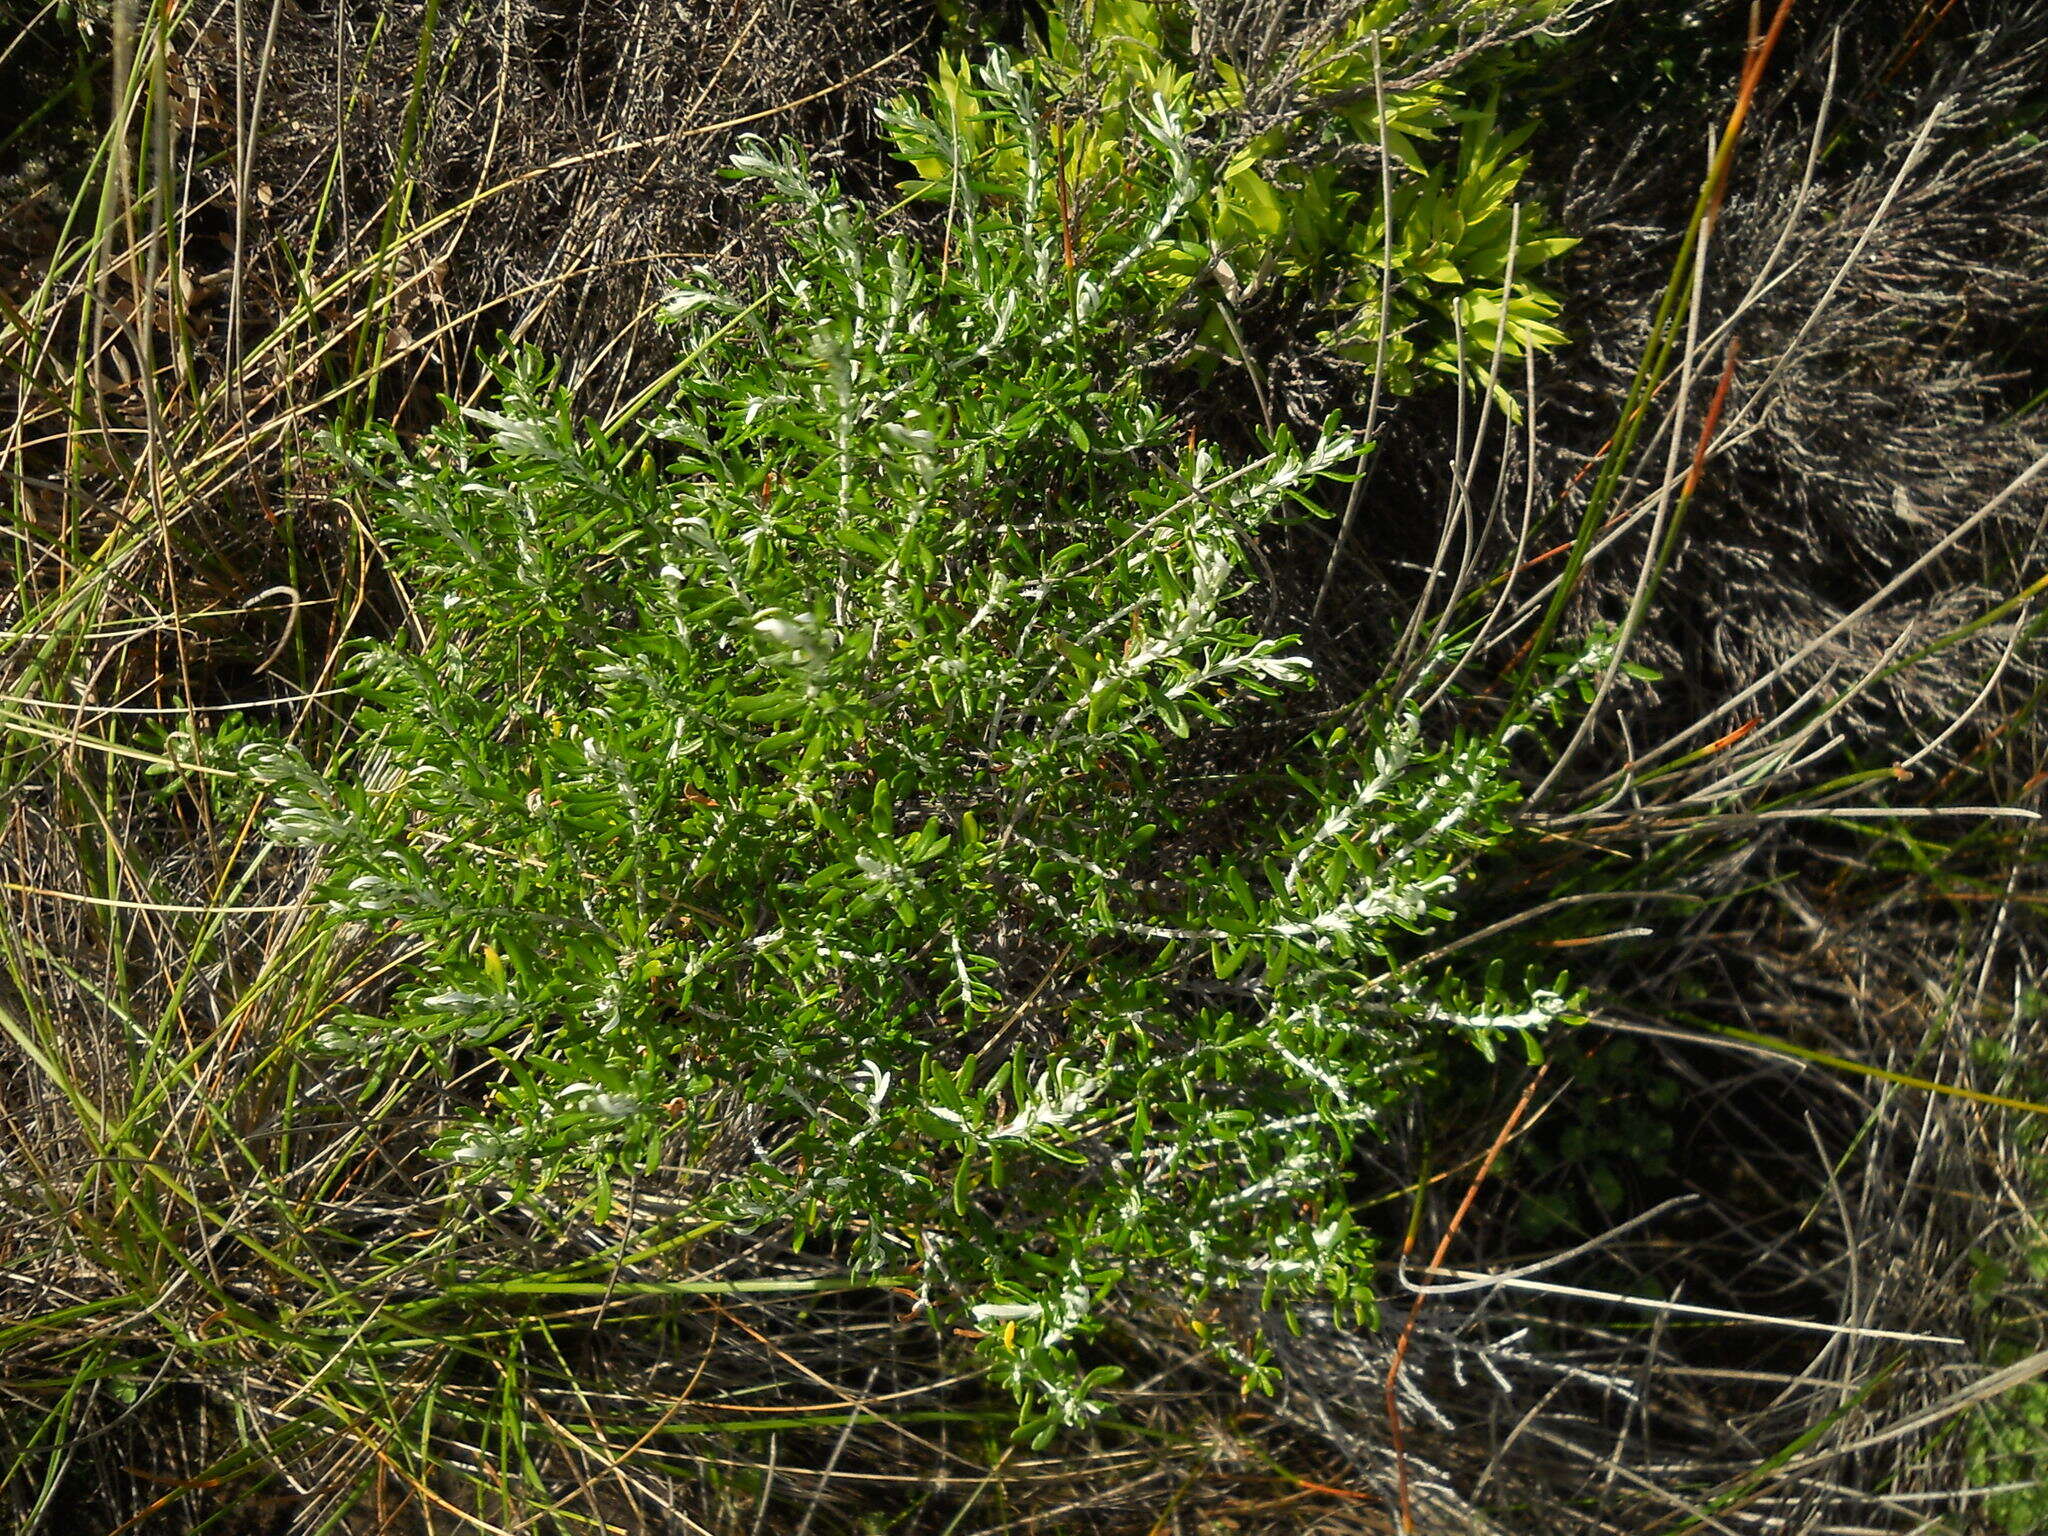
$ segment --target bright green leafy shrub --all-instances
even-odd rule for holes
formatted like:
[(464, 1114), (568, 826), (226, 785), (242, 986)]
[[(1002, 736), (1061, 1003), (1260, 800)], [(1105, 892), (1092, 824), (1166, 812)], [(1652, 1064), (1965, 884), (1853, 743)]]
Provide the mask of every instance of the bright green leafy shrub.
[[(662, 1158), (699, 1168), (705, 1219), (836, 1243), (858, 1271), (913, 1275), (937, 1308), (980, 1329), (997, 1375), (1039, 1411), (1038, 1432), (1083, 1416), (1108, 1372), (1074, 1357), (1114, 1299), (1191, 1306), (1214, 1292), (1368, 1305), (1368, 1242), (1347, 1214), (1349, 1150), (1413, 1075), (1419, 1037), (1460, 1029), (1485, 1046), (1565, 1013), (1563, 987), (1399, 968), (1406, 943), (1450, 914), (1462, 862), (1503, 840), (1514, 789), (1495, 739), (1428, 740), (1403, 700), (1384, 700), (1351, 729), (1284, 727), (1267, 701), (1310, 685), (1310, 662), (1248, 619), (1246, 542), (1355, 460), (1361, 445), (1337, 429), (1233, 463), (1146, 402), (1131, 322), (1150, 323), (1147, 269), (1201, 187), (1172, 111), (1132, 119), (1149, 197), (1070, 268), (1056, 216), (1055, 161), (1024, 80), (999, 57), (977, 81), (1019, 149), (1010, 181), (959, 174), (946, 238), (930, 250), (816, 186), (802, 163), (749, 149), (737, 168), (766, 182), (789, 249), (779, 280), (752, 299), (709, 282), (674, 297), (690, 363), (648, 430), (659, 451), (575, 419), (530, 359), (510, 371), (486, 440), (452, 423), (408, 455), (389, 442), (367, 458), (423, 632), (360, 656), (365, 782), (321, 779), (274, 747), (243, 754), (278, 797), (272, 833), (325, 848), (332, 913), (408, 940), (411, 976), (379, 1015), (335, 1020), (334, 1049), (421, 1048), (495, 1071), (489, 1104), (445, 1138), (450, 1159), (526, 1189), (548, 1180), (598, 1185)], [(905, 109), (896, 129), (929, 143), (941, 130)], [(1256, 1372), (1256, 1348), (1215, 1337), (1217, 1351)]]
[[(1516, 154), (1534, 124), (1507, 131), (1498, 122), (1497, 81), (1518, 58), (1511, 49), (1483, 48), (1462, 69), (1434, 68), (1459, 50), (1478, 24), (1533, 22), (1564, 8), (1553, 0), (1507, 4), (1484, 0), (1451, 7), (1379, 0), (1282, 71), (1297, 80), (1295, 108), (1251, 136), (1209, 175), (1145, 263), (1161, 297), (1196, 295), (1203, 341), (1212, 356), (1239, 355), (1228, 311), (1263, 290), (1305, 296), (1328, 317), (1326, 340), (1355, 361), (1378, 367), (1389, 390), (1406, 395), (1430, 375), (1484, 382), (1495, 367), (1562, 343), (1556, 298), (1532, 279), (1536, 269), (1575, 244), (1515, 201), (1528, 163)], [(1085, 248), (1126, 223), (1133, 208), (1158, 195), (1163, 164), (1132, 152), (1134, 123), (1163, 109), (1223, 139), (1247, 117), (1247, 83), (1222, 59), (1204, 85), (1185, 5), (1144, 0), (1086, 0), (1050, 11), (1044, 43), (1027, 63), (1057, 121), (1049, 155), (1061, 195), (1054, 211), (1067, 237)], [(920, 176), (908, 189), (927, 200), (952, 199), (954, 167), (965, 166), (987, 186), (1015, 180), (1027, 151), (1004, 104), (985, 101), (962, 62), (942, 58), (929, 138), (900, 121), (896, 130)]]

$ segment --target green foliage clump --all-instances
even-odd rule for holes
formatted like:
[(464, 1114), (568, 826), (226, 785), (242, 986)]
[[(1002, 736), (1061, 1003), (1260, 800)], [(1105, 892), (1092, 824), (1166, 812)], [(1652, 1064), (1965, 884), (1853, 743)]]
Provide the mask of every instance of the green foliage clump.
[(1502, 1158), (1502, 1172), (1513, 1169), (1519, 1192), (1515, 1222), (1520, 1235), (1531, 1242), (1561, 1242), (1592, 1235), (1620, 1220), (1644, 1184), (1670, 1177), (1681, 1091), (1679, 1080), (1658, 1068), (1630, 1039), (1609, 1040), (1583, 1052), (1571, 1066), (1572, 1091)]
[[(1187, 5), (1141, 0), (1090, 0), (1050, 14), (1044, 41), (1024, 67), (1040, 84), (1056, 123), (1050, 155), (1061, 194), (1056, 212), (1069, 238), (1088, 243), (1159, 192), (1160, 162), (1131, 152), (1137, 120), (1167, 110), (1233, 146), (1145, 260), (1161, 299), (1194, 298), (1201, 308), (1200, 339), (1210, 356), (1242, 356), (1231, 311), (1264, 290), (1306, 299), (1329, 319), (1323, 343), (1376, 370), (1390, 392), (1406, 395), (1431, 376), (1485, 383), (1496, 367), (1563, 343), (1556, 297), (1532, 279), (1537, 269), (1576, 243), (1516, 203), (1528, 162), (1516, 153), (1535, 126), (1501, 127), (1498, 85), (1521, 62), (1514, 49), (1483, 48), (1461, 69), (1440, 68), (1478, 24), (1536, 21), (1561, 8), (1555, 1), (1418, 6), (1409, 0), (1378, 0), (1277, 70), (1295, 83), (1284, 113), (1260, 102), (1258, 131), (1248, 132), (1251, 84), (1225, 60), (1198, 58)], [(1003, 104), (983, 100), (964, 62), (941, 58), (929, 140), (900, 130), (919, 176), (907, 189), (925, 199), (950, 200), (959, 167), (995, 187), (1016, 179), (1024, 147)]]
[[(1985, 1519), (2010, 1536), (2035, 1536), (2048, 1531), (2048, 1382), (2033, 1380), (2013, 1388), (1984, 1404), (1966, 1420), (1964, 1458), (1971, 1487), (1995, 1490), (1982, 1503)], [(1984, 1358), (1993, 1366), (2009, 1366), (2044, 1346), (2040, 1296), (2048, 1284), (2048, 1237), (2036, 1218), (2002, 1257), (1984, 1251), (1974, 1254), (1970, 1298), (1985, 1340)], [(2048, 1133), (2039, 1117), (2017, 1116), (2011, 1137), (2021, 1153), (2018, 1172), (2036, 1213), (2048, 1208)], [(2015, 1019), (2015, 1034), (2048, 1016), (2048, 998), (2030, 991)], [(1989, 1036), (1976, 1043), (1985, 1066), (2013, 1068), (2012, 1052), (2003, 1042)], [(2043, 1093), (2043, 1074), (2020, 1064), (2007, 1088), (2038, 1098)]]
[[(1971, 1419), (1965, 1464), (1972, 1487), (1998, 1489), (1983, 1499), (1985, 1517), (2010, 1536), (2037, 1536), (2048, 1529), (2048, 1386), (2036, 1380), (2009, 1390)], [(2013, 1364), (2019, 1357), (2017, 1351), (1999, 1351), (1993, 1364)]]
[[(322, 778), (273, 747), (243, 754), (277, 795), (272, 834), (324, 848), (333, 917), (404, 936), (410, 976), (379, 1015), (336, 1019), (336, 1050), (421, 1049), (493, 1074), (489, 1100), (444, 1140), (451, 1160), (527, 1191), (552, 1180), (599, 1188), (666, 1159), (700, 1169), (704, 1219), (835, 1244), (858, 1271), (911, 1277), (938, 1310), (980, 1331), (995, 1374), (1035, 1410), (1038, 1434), (1085, 1416), (1113, 1371), (1076, 1355), (1115, 1303), (1163, 1299), (1255, 1378), (1258, 1346), (1191, 1315), (1217, 1294), (1369, 1307), (1369, 1238), (1351, 1222), (1345, 1186), (1352, 1147), (1414, 1075), (1421, 1036), (1527, 1037), (1570, 1009), (1563, 985), (1403, 965), (1411, 940), (1450, 915), (1463, 862), (1504, 840), (1514, 791), (1499, 734), (1430, 741), (1406, 701), (1382, 699), (1347, 726), (1286, 727), (1269, 702), (1312, 682), (1310, 661), (1247, 617), (1247, 542), (1353, 463), (1362, 445), (1333, 426), (1307, 447), (1281, 434), (1234, 462), (1147, 402), (1136, 341), (1151, 317), (1146, 269), (1202, 192), (1184, 123), (1166, 103), (1130, 124), (1146, 190), (1117, 231), (1076, 257), (1059, 232), (1058, 158), (1023, 76), (998, 56), (975, 81), (1017, 152), (1000, 192), (963, 160), (950, 172), (954, 218), (934, 251), (818, 186), (801, 161), (749, 147), (736, 169), (766, 182), (788, 246), (779, 278), (751, 297), (705, 279), (669, 305), (690, 349), (672, 395), (636, 436), (578, 421), (531, 358), (506, 371), (502, 408), (366, 457), (385, 494), (384, 535), (418, 605), (417, 641), (370, 647), (355, 669), (369, 730), (357, 779)], [(905, 140), (939, 142), (939, 123), (906, 107), (892, 121)]]

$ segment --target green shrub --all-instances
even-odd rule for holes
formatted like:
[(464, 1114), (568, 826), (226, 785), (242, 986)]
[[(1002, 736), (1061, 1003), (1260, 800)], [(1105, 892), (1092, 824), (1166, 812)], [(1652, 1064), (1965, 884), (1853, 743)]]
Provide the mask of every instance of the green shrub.
[[(323, 779), (274, 746), (243, 751), (277, 798), (272, 835), (324, 847), (333, 917), (405, 938), (409, 977), (379, 1015), (335, 1019), (326, 1039), (336, 1050), (423, 1049), (494, 1072), (488, 1103), (444, 1139), (451, 1162), (529, 1191), (549, 1181), (597, 1188), (664, 1159), (706, 1171), (694, 1195), (705, 1220), (836, 1244), (857, 1271), (911, 1276), (940, 1313), (979, 1329), (996, 1375), (1036, 1409), (1038, 1433), (1083, 1416), (1112, 1371), (1076, 1357), (1114, 1302), (1194, 1307), (1218, 1293), (1368, 1306), (1369, 1241), (1347, 1214), (1350, 1148), (1414, 1075), (1422, 1038), (1528, 1036), (1570, 1008), (1562, 985), (1400, 967), (1405, 941), (1449, 915), (1464, 862), (1508, 836), (1505, 732), (1431, 741), (1404, 699), (1382, 699), (1349, 727), (1288, 725), (1268, 701), (1311, 683), (1310, 662), (1249, 620), (1246, 543), (1354, 461), (1361, 444), (1338, 429), (1234, 463), (1147, 403), (1139, 377), (1148, 267), (1201, 189), (1183, 124), (1167, 106), (1130, 122), (1151, 191), (1069, 266), (1051, 152), (1025, 79), (998, 56), (977, 80), (1018, 150), (1000, 185), (956, 166), (948, 231), (933, 251), (818, 187), (801, 162), (749, 147), (735, 165), (765, 182), (788, 243), (780, 278), (751, 299), (706, 279), (669, 306), (690, 345), (680, 382), (640, 439), (576, 420), (532, 358), (508, 369), (486, 441), (452, 423), (407, 455), (389, 440), (363, 460), (383, 491), (386, 541), (417, 602), (417, 642), (371, 646), (355, 663), (367, 730), (357, 778)], [(935, 122), (905, 107), (892, 121), (905, 140), (944, 142)], [(1208, 1330), (1215, 1352), (1258, 1374), (1257, 1347)]]
[[(1190, 5), (1152, 0), (1087, 0), (1050, 11), (1044, 41), (1026, 63), (1057, 123), (1050, 156), (1061, 194), (1058, 213), (1071, 236), (1090, 242), (1158, 193), (1164, 164), (1134, 149), (1137, 118), (1167, 109), (1232, 147), (1145, 260), (1161, 297), (1193, 297), (1207, 355), (1240, 356), (1228, 311), (1274, 290), (1306, 303), (1328, 326), (1321, 340), (1352, 360), (1378, 368), (1391, 393), (1407, 394), (1432, 375), (1483, 384), (1496, 366), (1563, 343), (1554, 296), (1532, 279), (1537, 269), (1576, 243), (1515, 202), (1528, 163), (1516, 153), (1535, 125), (1506, 130), (1499, 123), (1498, 84), (1529, 61), (1512, 48), (1482, 47), (1459, 69), (1445, 65), (1480, 25), (1532, 23), (1565, 8), (1554, 0), (1470, 0), (1449, 7), (1377, 0), (1276, 69), (1297, 82), (1284, 112), (1262, 102), (1252, 124), (1247, 81), (1224, 59), (1201, 60), (1190, 36)], [(984, 102), (963, 62), (941, 58), (930, 139), (897, 127), (919, 176), (906, 189), (925, 199), (951, 200), (956, 165), (997, 186), (1016, 177), (1024, 150), (1005, 104)]]
[[(1965, 1420), (1964, 1459), (1971, 1487), (2001, 1489), (1983, 1498), (1986, 1521), (2010, 1536), (2037, 1536), (2048, 1531), (2048, 1384), (2034, 1379), (1985, 1403)], [(1986, 1364), (2005, 1367), (2046, 1346), (2041, 1299), (2048, 1286), (2048, 1241), (2037, 1218), (2022, 1225), (1999, 1258), (1986, 1251), (1973, 1252), (1970, 1296)], [(2048, 1131), (2038, 1117), (2017, 1115), (2010, 1134), (2021, 1186), (2036, 1213), (2048, 1207)], [(2037, 1066), (1995, 1036), (1978, 1039), (1975, 1052), (1984, 1066), (2008, 1070), (2003, 1090), (2039, 1099), (2048, 1085)], [(2009, 1026), (2013, 1040), (2026, 1040), (2048, 1012), (2048, 998), (2029, 990)]]
[[(2012, 1389), (1971, 1417), (1964, 1460), (1971, 1487), (1997, 1489), (1982, 1501), (1987, 1519), (2010, 1536), (2035, 1536), (2048, 1529), (2048, 1386), (2036, 1380)], [(1995, 1351), (1989, 1363), (2001, 1366), (2017, 1363), (2020, 1351)]]

